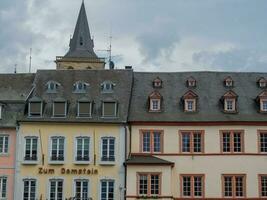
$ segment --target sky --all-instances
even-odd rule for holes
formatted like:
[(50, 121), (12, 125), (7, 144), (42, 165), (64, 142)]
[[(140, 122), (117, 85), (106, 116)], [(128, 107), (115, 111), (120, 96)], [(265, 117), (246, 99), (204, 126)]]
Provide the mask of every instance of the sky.
[[(99, 57), (107, 57), (110, 38), (112, 35), (112, 58), (115, 63), (115, 68), (123, 68), (127, 65), (131, 65), (135, 71), (252, 71), (267, 72), (267, 0), (84, 0), (91, 34), (94, 39), (95, 51)], [(54, 61), (57, 56), (63, 56), (68, 51), (69, 40), (74, 30), (82, 0), (0, 0), (0, 73), (13, 73), (16, 65), (17, 72), (22, 73), (29, 72), (30, 49), (32, 48), (32, 64), (31, 73), (39, 69), (56, 69)]]

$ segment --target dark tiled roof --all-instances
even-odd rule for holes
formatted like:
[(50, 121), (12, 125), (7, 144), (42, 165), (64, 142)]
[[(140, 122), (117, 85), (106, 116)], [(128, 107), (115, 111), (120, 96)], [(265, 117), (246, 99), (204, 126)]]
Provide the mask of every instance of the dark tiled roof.
[(161, 159), (157, 157), (149, 155), (132, 155), (126, 160), (125, 164), (128, 165), (140, 165), (144, 164), (149, 165), (172, 165), (170, 166), (174, 165), (174, 163), (166, 160)]
[[(257, 81), (258, 81), (260, 77), (267, 77), (267, 73), (219, 72), (186, 72), (164, 73), (156, 73), (134, 72), (134, 81), (129, 118), (129, 121), (166, 122), (194, 122), (217, 121), (267, 121), (267, 115), (259, 112), (259, 106), (255, 99), (264, 89), (258, 87)], [(223, 105), (221, 99), (224, 94), (230, 90), (234, 91), (238, 96), (237, 105), (237, 113), (233, 114), (228, 114), (223, 112)], [(191, 90), (198, 95), (197, 112), (193, 113), (185, 113), (183, 110), (182, 96), (189, 90)], [(148, 112), (148, 96), (155, 90), (161, 93), (163, 100), (162, 112), (156, 113)], [(195, 78), (197, 82), (195, 88), (188, 88), (185, 81), (192, 76)], [(223, 81), (228, 76), (232, 77), (234, 84), (234, 88), (229, 88), (225, 87)], [(163, 81), (162, 88), (156, 89), (152, 87), (152, 81), (158, 77)]]
[[(28, 118), (27, 116), (22, 120), (31, 121), (59, 121), (66, 122), (64, 121), (79, 122), (98, 122), (121, 123), (127, 122), (131, 90), (133, 75), (132, 70), (38, 70), (34, 82), (35, 86), (36, 86), (31, 98), (41, 98), (44, 102), (43, 118)], [(77, 101), (86, 99), (92, 100), (93, 104), (92, 118), (77, 118)], [(66, 100), (68, 106), (66, 118), (52, 118), (52, 111), (53, 101), (60, 99)], [(102, 101), (114, 101), (118, 102), (118, 115), (114, 118), (102, 118)], [(73, 93), (73, 85), (78, 81), (82, 81), (88, 83), (89, 85), (85, 93)], [(112, 93), (101, 93), (101, 84), (105, 81), (110, 81), (116, 84)], [(55, 93), (46, 93), (46, 83), (49, 81), (57, 81), (60, 85)]]
[(25, 102), (32, 88), (32, 84), (34, 79), (35, 74), (0, 74), (0, 102), (2, 106), (2, 117), (0, 121), (0, 127), (15, 127), (16, 125), (17, 120), (21, 118), (24, 114)]

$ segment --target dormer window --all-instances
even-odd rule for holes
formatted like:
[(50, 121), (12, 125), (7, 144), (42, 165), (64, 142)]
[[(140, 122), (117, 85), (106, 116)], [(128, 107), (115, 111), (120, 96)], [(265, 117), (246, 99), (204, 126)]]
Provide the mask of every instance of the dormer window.
[(237, 102), (237, 98), (238, 96), (233, 91), (229, 91), (225, 93), (222, 98), (223, 98), (224, 110), (224, 112), (233, 113), (237, 112), (237, 108), (236, 104)]
[(261, 77), (258, 81), (258, 84), (260, 88), (266, 88), (267, 84), (267, 80), (265, 78)]
[(187, 87), (196, 87), (196, 82), (195, 78), (191, 76), (191, 78), (190, 76), (187, 80)]
[(92, 106), (91, 102), (87, 101), (78, 101), (77, 112), (77, 117), (91, 117), (91, 112)]
[(53, 81), (49, 81), (46, 85), (47, 89), (47, 92), (50, 93), (56, 93), (58, 88), (60, 85), (58, 82)]
[(42, 115), (43, 105), (43, 103), (42, 99), (41, 99), (38, 97), (34, 97), (30, 99), (28, 105), (28, 116), (31, 117), (41, 117)]
[(160, 112), (161, 110), (162, 103), (161, 102), (162, 97), (159, 92), (156, 91), (152, 92), (149, 96), (149, 111), (152, 112)]
[(75, 83), (74, 86), (74, 92), (77, 93), (85, 93), (86, 91), (87, 86), (89, 86), (89, 84), (81, 81), (79, 81)]
[(54, 101), (53, 104), (53, 117), (66, 117), (67, 108), (67, 104), (65, 100), (64, 102), (63, 100), (61, 101)]
[(233, 84), (233, 79), (229, 76), (224, 79), (224, 83), (225, 87), (233, 87), (234, 83)]
[(102, 83), (101, 86), (101, 91), (104, 93), (112, 93), (114, 88), (115, 84), (109, 81), (106, 81)]
[(117, 102), (108, 101), (104, 101), (103, 103), (102, 101), (102, 117), (116, 117), (117, 115)]
[(156, 88), (161, 88), (162, 86), (162, 81), (158, 76), (157, 78), (153, 80), (153, 87)]
[(257, 97), (257, 99), (256, 99), (259, 104), (259, 106), (260, 112), (267, 113), (267, 91), (264, 91), (260, 93)]
[(195, 112), (197, 109), (197, 100), (198, 96), (192, 91), (191, 90), (187, 92), (183, 95), (182, 99), (184, 100), (184, 111), (187, 112)]

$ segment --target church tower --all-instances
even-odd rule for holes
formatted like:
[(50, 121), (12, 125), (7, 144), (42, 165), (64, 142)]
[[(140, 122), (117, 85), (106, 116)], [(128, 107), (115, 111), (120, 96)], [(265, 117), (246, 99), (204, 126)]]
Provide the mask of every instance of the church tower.
[(94, 49), (94, 43), (91, 37), (91, 36), (87, 19), (86, 11), (85, 9), (84, 2), (83, 1), (79, 12), (79, 14), (73, 36), (70, 40), (69, 47), (69, 51), (63, 57), (61, 56), (57, 56), (56, 59), (57, 68), (58, 70), (65, 69), (80, 69), (78, 70), (87, 69), (104, 69), (105, 65), (105, 61), (104, 58), (99, 58), (95, 53), (93, 47)]

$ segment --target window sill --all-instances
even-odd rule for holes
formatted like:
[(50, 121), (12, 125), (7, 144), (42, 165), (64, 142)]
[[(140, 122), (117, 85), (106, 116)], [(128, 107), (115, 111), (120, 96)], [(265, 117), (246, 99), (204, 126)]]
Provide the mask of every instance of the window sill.
[(77, 119), (92, 119), (92, 116), (76, 116)]
[(115, 165), (116, 163), (116, 161), (100, 161), (99, 164), (102, 165)]
[(115, 116), (101, 116), (102, 119), (117, 119), (119, 117)]
[(9, 157), (11, 155), (8, 153), (0, 153), (0, 157)]
[(91, 161), (76, 161), (76, 159), (73, 163), (76, 165), (87, 165), (91, 164)]
[(38, 116), (36, 116), (28, 115), (28, 118), (42, 118), (43, 116), (42, 115)]
[(29, 160), (26, 160), (22, 161), (22, 164), (27, 165), (36, 165), (40, 162), (38, 160), (36, 161), (29, 161), (31, 160), (27, 161)]
[(65, 164), (65, 161), (51, 161), (51, 159), (48, 163), (48, 164), (55, 165), (61, 165)]

